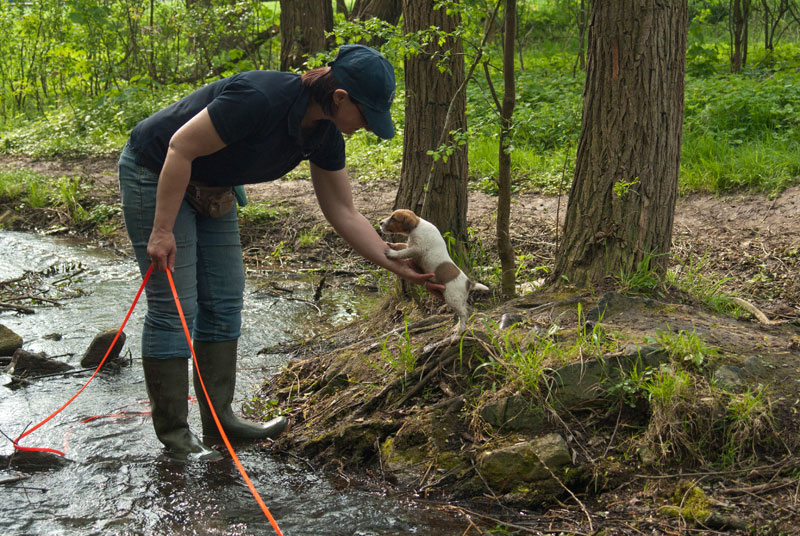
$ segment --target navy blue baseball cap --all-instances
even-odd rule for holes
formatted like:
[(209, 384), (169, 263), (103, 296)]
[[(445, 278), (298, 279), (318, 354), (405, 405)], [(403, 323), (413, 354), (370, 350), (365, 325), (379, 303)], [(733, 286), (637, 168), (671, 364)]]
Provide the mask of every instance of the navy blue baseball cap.
[(376, 50), (366, 46), (354, 44), (341, 46), (335, 59), (328, 64), (332, 69), (333, 75), (351, 97), (361, 105), (370, 130), (382, 139), (391, 139), (395, 134), (390, 112), (391, 105), (395, 95), (396, 84), (394, 70), (390, 62)]

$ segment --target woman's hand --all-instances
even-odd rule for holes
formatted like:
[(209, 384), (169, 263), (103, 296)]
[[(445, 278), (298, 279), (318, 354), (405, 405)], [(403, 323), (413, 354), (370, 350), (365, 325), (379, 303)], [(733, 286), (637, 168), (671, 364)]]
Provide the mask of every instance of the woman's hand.
[(435, 274), (431, 273), (426, 273), (415, 263), (410, 260), (400, 260), (396, 261), (398, 265), (393, 271), (401, 278), (415, 284), (422, 285), (425, 289), (438, 298), (444, 300), (443, 293), (445, 286), (431, 281)]
[(151, 233), (147, 248), (147, 252), (150, 257), (154, 269), (158, 271), (174, 270), (174, 266), (177, 249), (174, 234), (168, 231), (159, 231), (154, 229)]
[(327, 171), (311, 163), (310, 166), (312, 181), (317, 199), (324, 215), (341, 237), (357, 252), (372, 262), (391, 271), (407, 281), (424, 286), (427, 290), (441, 298), (445, 286), (429, 281), (436, 275), (432, 273), (425, 273), (410, 260), (389, 259), (385, 253), (389, 245), (378, 234), (375, 229), (363, 215), (356, 210), (353, 203), (352, 192), (346, 169), (335, 171)]

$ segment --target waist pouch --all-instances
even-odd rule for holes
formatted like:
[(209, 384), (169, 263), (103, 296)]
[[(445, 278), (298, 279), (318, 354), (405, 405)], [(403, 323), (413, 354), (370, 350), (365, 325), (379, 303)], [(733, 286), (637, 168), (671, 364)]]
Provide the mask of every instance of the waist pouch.
[(232, 187), (228, 187), (208, 186), (191, 181), (187, 187), (185, 198), (194, 209), (201, 215), (208, 218), (218, 218), (225, 215), (233, 208), (237, 200)]

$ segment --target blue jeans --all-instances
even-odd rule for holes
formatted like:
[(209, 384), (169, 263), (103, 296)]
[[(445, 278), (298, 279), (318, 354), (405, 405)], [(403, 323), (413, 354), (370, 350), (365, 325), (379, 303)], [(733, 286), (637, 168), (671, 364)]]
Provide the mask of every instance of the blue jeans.
[[(207, 218), (200, 215), (187, 202), (183, 200), (173, 228), (177, 249), (173, 279), (193, 340), (214, 342), (235, 339), (240, 336), (244, 286), (244, 271), (236, 207), (220, 218)], [(134, 152), (126, 145), (119, 160), (119, 182), (124, 220), (142, 275), (149, 269), (151, 261), (146, 251), (154, 220), (158, 174), (136, 163)], [(191, 355), (165, 272), (153, 272), (146, 287), (147, 307), (142, 334), (142, 356), (155, 358), (187, 358)]]

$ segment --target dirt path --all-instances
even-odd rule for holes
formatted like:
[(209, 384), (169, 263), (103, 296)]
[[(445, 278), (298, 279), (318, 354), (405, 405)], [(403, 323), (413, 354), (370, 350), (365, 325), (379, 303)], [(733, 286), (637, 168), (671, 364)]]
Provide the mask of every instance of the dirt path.
[[(677, 203), (673, 235), (673, 251), (681, 261), (700, 268), (703, 274), (711, 280), (723, 281), (722, 288), (735, 293), (752, 302), (772, 319), (797, 319), (800, 315), (800, 186), (794, 186), (772, 200), (762, 195), (737, 194), (721, 197), (697, 194), (681, 197)], [(301, 228), (311, 229), (318, 224), (326, 228), (309, 182), (304, 180), (284, 180), (271, 183), (247, 186), (248, 196), (252, 201), (265, 200), (290, 209), (289, 220), (278, 225), (264, 225), (253, 231), (252, 239), (258, 241), (253, 251), (270, 251), (282, 241), (289, 244)], [(551, 266), (555, 248), (557, 216), (563, 220), (566, 209), (566, 199), (526, 192), (515, 196), (512, 208), (512, 239), (517, 250), (530, 257), (532, 266)], [(96, 158), (71, 161), (39, 161), (21, 157), (0, 156), (0, 168), (25, 167), (54, 177), (76, 175), (93, 182), (97, 195), (111, 203), (117, 201), (116, 162), (114, 158)], [(397, 184), (362, 180), (355, 175), (351, 182), (356, 206), (370, 221), (377, 222), (392, 209)], [(490, 257), (494, 256), (494, 215), (497, 200), (479, 192), (470, 192), (469, 197), (468, 225), (473, 229), (482, 248)], [(325, 253), (304, 251), (310, 257), (324, 259)]]

